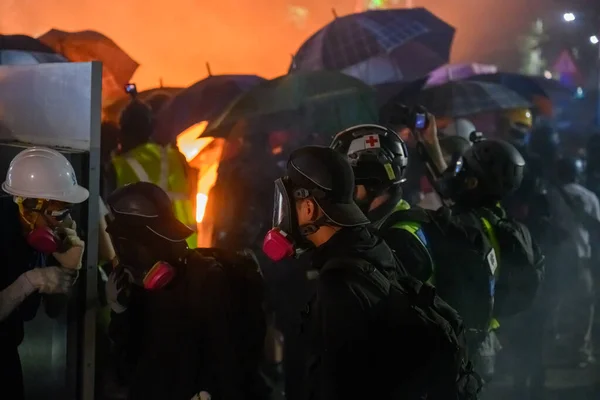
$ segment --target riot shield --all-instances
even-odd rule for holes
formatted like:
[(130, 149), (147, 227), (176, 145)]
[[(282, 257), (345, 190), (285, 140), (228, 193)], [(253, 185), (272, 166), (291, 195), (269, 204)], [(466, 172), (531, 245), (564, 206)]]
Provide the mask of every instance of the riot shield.
[(95, 338), (95, 316), (97, 301), (97, 253), (99, 214), (99, 167), (102, 71), (100, 63), (68, 63), (19, 66), (0, 66), (0, 173), (3, 181), (11, 159), (26, 146), (42, 146), (51, 147), (63, 153), (74, 167), (79, 183), (90, 191), (89, 201), (75, 208), (73, 217), (78, 223), (78, 231), (87, 244), (83, 265), (76, 288), (68, 298), (66, 309), (57, 318), (51, 319), (40, 309), (33, 321), (25, 323), (25, 339), (19, 348), (24, 377), (26, 396), (27, 400), (48, 399), (93, 399), (94, 394)]

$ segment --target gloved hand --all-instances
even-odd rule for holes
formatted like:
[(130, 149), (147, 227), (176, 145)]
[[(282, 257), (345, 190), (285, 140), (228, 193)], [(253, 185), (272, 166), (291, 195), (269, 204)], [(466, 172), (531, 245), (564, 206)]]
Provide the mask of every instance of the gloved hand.
[(111, 309), (118, 314), (125, 312), (127, 309), (129, 301), (130, 283), (129, 275), (125, 271), (124, 267), (116, 266), (111, 273), (106, 284), (106, 299)]
[(54, 266), (48, 267), (36, 268), (32, 270), (28, 271), (24, 274), (30, 284), (41, 293), (46, 294), (67, 294), (74, 284), (77, 278), (77, 272), (69, 269)]
[(78, 237), (76, 230), (76, 222), (69, 218), (57, 229), (57, 233), (63, 240), (59, 252), (53, 253), (53, 257), (65, 268), (75, 270), (79, 270), (82, 266), (82, 259), (85, 246), (85, 242)]

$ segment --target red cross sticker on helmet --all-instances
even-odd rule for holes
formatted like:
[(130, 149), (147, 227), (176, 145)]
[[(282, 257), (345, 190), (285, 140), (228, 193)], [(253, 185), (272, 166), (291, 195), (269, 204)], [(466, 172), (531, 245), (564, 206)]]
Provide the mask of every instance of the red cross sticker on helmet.
[(379, 148), (381, 147), (379, 139), (377, 135), (367, 135), (365, 136), (364, 137), (365, 145), (365, 149), (375, 148)]

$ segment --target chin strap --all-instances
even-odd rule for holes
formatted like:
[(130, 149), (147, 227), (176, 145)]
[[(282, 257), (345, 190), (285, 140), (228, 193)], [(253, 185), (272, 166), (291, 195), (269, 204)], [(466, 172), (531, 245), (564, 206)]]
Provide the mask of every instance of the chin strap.
[(299, 232), (301, 236), (306, 237), (315, 233), (323, 226), (330, 222), (332, 222), (325, 216), (321, 216), (314, 221), (310, 223), (299, 226)]

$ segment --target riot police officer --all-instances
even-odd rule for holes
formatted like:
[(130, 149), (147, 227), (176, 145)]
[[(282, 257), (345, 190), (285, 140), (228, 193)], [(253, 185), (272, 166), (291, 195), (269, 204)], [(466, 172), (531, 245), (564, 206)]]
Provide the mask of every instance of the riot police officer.
[[(466, 151), (464, 159), (457, 158), (435, 185), (446, 200), (455, 202), (454, 208), (444, 207), (436, 212), (412, 209), (404, 202), (399, 202), (395, 210), (383, 220), (373, 221), (379, 226), (381, 234), (399, 257), (405, 269), (420, 280), (435, 283), (441, 296), (459, 311), (470, 331), (478, 333), (470, 340), (472, 350), (478, 350), (485, 342), (486, 350), (495, 345), (494, 340), (488, 339), (488, 329), (495, 327), (496, 323), (491, 317), (507, 302), (499, 301), (494, 308), (495, 297), (502, 297), (502, 284), (498, 284), (499, 296), (495, 296), (498, 264), (496, 254), (502, 252), (494, 241), (491, 225), (470, 212), (476, 209), (486, 212), (486, 207), (493, 208), (502, 196), (518, 187), (524, 163), (517, 151), (507, 143), (496, 141), (483, 141)], [(381, 139), (382, 148), (357, 151), (347, 144), (368, 136), (391, 137), (397, 142), (402, 139), (392, 136), (384, 127), (357, 126), (338, 134), (331, 146), (348, 154), (350, 159), (371, 160), (367, 169), (365, 163), (353, 162), (357, 175), (368, 174), (374, 176), (379, 167), (381, 177), (395, 159), (386, 157), (397, 145), (383, 147), (390, 141)], [(538, 281), (537, 268), (530, 268), (532, 284), (534, 294)], [(434, 131), (428, 147), (437, 145), (437, 139)], [(520, 299), (521, 309), (530, 303), (531, 299)], [(470, 279), (457, 271), (472, 270)], [(493, 223), (503, 218), (499, 216), (493, 218)], [(529, 234), (525, 231), (526, 240), (531, 242)]]

